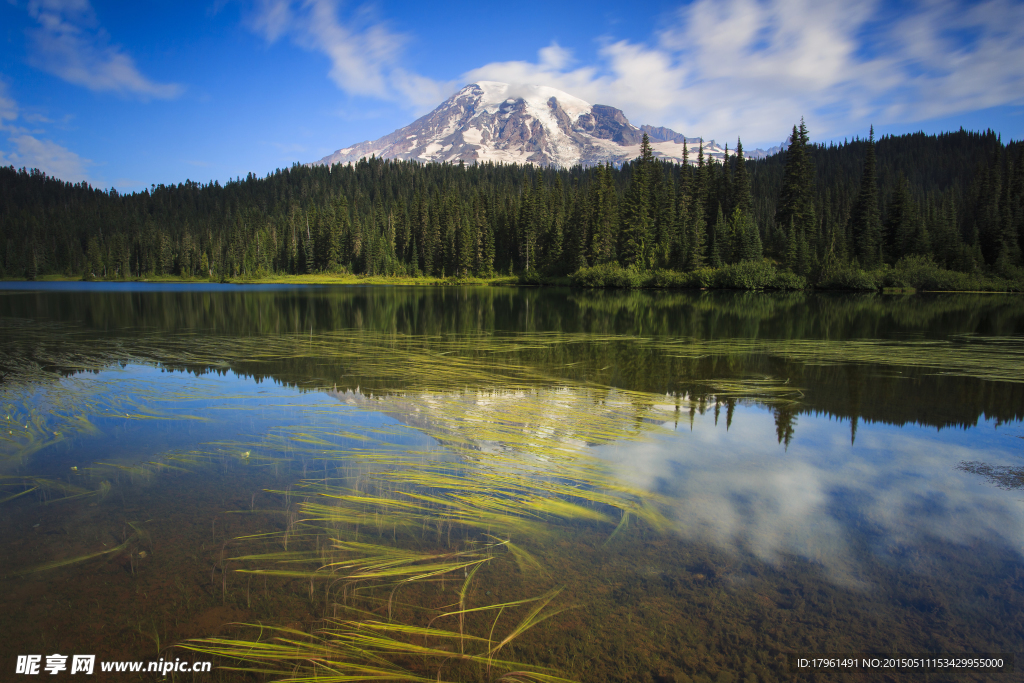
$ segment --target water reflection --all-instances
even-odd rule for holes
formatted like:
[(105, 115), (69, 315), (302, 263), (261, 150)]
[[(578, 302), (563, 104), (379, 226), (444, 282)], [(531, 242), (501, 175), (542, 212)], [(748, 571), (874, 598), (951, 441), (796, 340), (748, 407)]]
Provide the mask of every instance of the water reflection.
[(714, 423), (711, 413), (700, 416), (681, 433), (642, 444), (619, 444), (595, 449), (623, 481), (671, 497), (677, 532), (688, 539), (706, 539), (737, 553), (751, 553), (768, 562), (782, 564), (796, 556), (822, 564), (834, 581), (868, 590), (874, 581), (865, 553), (889, 558), (893, 552), (917, 552), (936, 541), (966, 548), (979, 542), (1001, 545), (1017, 553), (1024, 545), (1024, 524), (1018, 499), (957, 468), (960, 463), (984, 453), (987, 462), (999, 463), (1018, 462), (1020, 425), (996, 430), (992, 421), (971, 430), (902, 429), (880, 423), (860, 427), (855, 445), (846, 438), (843, 426), (825, 417), (801, 416), (800, 435), (786, 449), (776, 443), (776, 426), (768, 412), (741, 406), (729, 431)]
[[(1024, 419), (1024, 299), (1015, 295), (890, 297), (854, 295), (728, 293), (587, 293), (553, 290), (414, 288), (328, 288), (148, 287), (138, 284), (86, 288), (74, 283), (46, 291), (5, 290), (0, 302), (4, 333), (0, 339), (0, 365), (6, 374), (20, 362), (59, 368), (102, 367), (113, 360), (154, 362), (195, 372), (230, 370), (308, 388), (361, 389), (375, 393), (420, 388), (501, 387), (509, 384), (586, 383), (650, 393), (667, 393), (707, 400), (727, 394), (750, 400), (787, 391), (794, 404), (776, 410), (780, 438), (791, 438), (795, 415), (818, 412), (847, 420), (969, 427), (988, 417), (1005, 422)], [(424, 375), (423, 369), (444, 369), (443, 360), (452, 368), (447, 377)], [(392, 356), (392, 368), (381, 361)]]
[[(479, 602), (549, 595), (556, 579), (581, 607), (518, 645), (529, 662), (548, 662), (582, 680), (787, 679), (785, 652), (804, 647), (830, 651), (984, 651), (1017, 649), (1024, 640), (1018, 572), (1023, 536), (1018, 496), (978, 475), (1020, 466), (1022, 310), (1020, 297), (845, 297), (798, 295), (595, 293), (507, 290), (146, 288), (132, 287), (70, 292), (6, 291), (0, 298), (0, 388), (5, 416), (21, 426), (0, 439), (12, 499), (5, 501), (4, 590), (20, 606), (44, 589), (75, 602), (97, 572), (150, 611), (141, 616), (105, 615), (103, 624), (120, 623), (113, 651), (129, 652), (159, 619), (173, 638), (208, 635), (226, 621), (287, 621), (307, 625), (352, 606), (382, 615), (381, 602), (347, 603), (322, 597), (307, 574), (242, 583), (232, 570), (262, 571), (285, 559), (315, 575), (331, 538), (389, 553), (394, 545), (456, 553), (507, 552), (492, 571), (481, 569)], [(110, 545), (124, 557), (64, 567), (58, 583), (24, 569), (102, 551)], [(405, 599), (443, 610), (462, 599), (430, 585), (410, 590)], [(35, 647), (45, 630), (11, 622), (12, 647)], [(75, 485), (76, 490), (30, 490), (29, 475)], [(62, 627), (82, 643), (93, 637), (86, 623)]]

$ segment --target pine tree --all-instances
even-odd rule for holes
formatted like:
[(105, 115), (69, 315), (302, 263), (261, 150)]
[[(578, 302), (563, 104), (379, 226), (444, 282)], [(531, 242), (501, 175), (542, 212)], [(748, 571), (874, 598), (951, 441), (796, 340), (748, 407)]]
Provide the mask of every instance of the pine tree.
[(468, 212), (462, 211), (461, 215), (458, 239), (458, 275), (461, 277), (469, 277), (473, 272), (475, 263), (476, 249), (476, 241), (473, 229), (473, 225)]
[(743, 151), (742, 142), (738, 138), (736, 152), (734, 159), (733, 192), (734, 200), (734, 206), (746, 214), (751, 214), (753, 209), (753, 202), (750, 179), (747, 169)]
[(621, 243), (620, 258), (624, 266), (638, 270), (646, 270), (649, 266), (649, 255), (652, 227), (650, 197), (650, 189), (653, 160), (653, 155), (648, 135), (644, 133), (641, 144), (641, 152), (639, 158), (633, 163), (633, 176), (623, 202)]
[(909, 183), (905, 175), (901, 173), (897, 181), (897, 185), (888, 209), (887, 219), (885, 223), (885, 244), (886, 260), (890, 263), (894, 263), (915, 249), (915, 236), (918, 226), (917, 208), (910, 194)]
[(808, 239), (816, 230), (817, 224), (814, 205), (814, 167), (809, 155), (807, 128), (802, 118), (799, 127), (793, 126), (789, 147), (786, 152), (786, 166), (775, 217), (776, 225), (780, 232), (781, 249), (776, 247), (786, 266), (800, 274), (805, 274), (810, 266)]
[(35, 248), (31, 248), (28, 260), (28, 265), (25, 272), (25, 276), (26, 280), (31, 281), (35, 280), (39, 271), (38, 262), (38, 256)]
[(481, 217), (482, 221), (481, 226), (482, 236), (480, 270), (481, 275), (487, 277), (493, 275), (496, 253), (496, 244), (494, 228), (492, 221), (493, 213), (484, 213)]
[(672, 267), (678, 270), (685, 269), (689, 251), (689, 238), (691, 227), (690, 223), (692, 199), (692, 168), (689, 163), (688, 147), (684, 137), (683, 148), (683, 163), (680, 169), (679, 183), (676, 193), (676, 204), (674, 208), (676, 219), (676, 236), (672, 244), (670, 262)]
[(610, 164), (598, 166), (596, 182), (592, 186), (590, 202), (593, 213), (592, 227), (593, 233), (591, 262), (596, 265), (616, 261), (616, 241), (619, 229), (619, 208)]
[(737, 207), (734, 211), (732, 219), (733, 223), (733, 253), (736, 261), (758, 260), (762, 259), (762, 245), (759, 232), (753, 222), (752, 217)]
[(352, 245), (351, 258), (354, 270), (360, 268), (363, 260), (364, 244), (364, 234), (362, 222), (357, 211), (352, 214), (351, 243)]
[[(743, 152), (742, 141), (738, 139), (733, 164), (734, 168), (732, 185), (734, 206), (729, 222), (728, 252), (723, 254), (724, 260), (730, 263), (748, 259), (761, 259), (760, 239), (757, 228), (753, 221), (753, 200), (750, 179)], [(753, 240), (756, 236), (756, 250)]]
[(547, 199), (543, 179), (534, 184), (537, 179), (537, 174), (531, 179), (524, 169), (523, 176), (523, 186), (517, 223), (518, 254), (522, 268), (528, 272), (537, 270), (540, 265), (537, 252), (547, 231), (548, 225)]
[(728, 260), (729, 252), (728, 229), (720, 203), (716, 213), (716, 220), (709, 234), (709, 266), (716, 268), (722, 267), (723, 262)]
[(725, 214), (731, 211), (734, 201), (734, 184), (732, 174), (732, 166), (728, 147), (728, 143), (725, 144), (723, 159), (718, 175), (717, 197), (715, 203), (721, 205)]
[(553, 272), (559, 269), (562, 261), (562, 254), (564, 237), (565, 209), (565, 200), (562, 181), (560, 175), (555, 178), (554, 186), (548, 194), (548, 208), (547, 213), (549, 226), (545, 235), (543, 261), (545, 269)]
[(696, 179), (690, 199), (690, 209), (687, 263), (687, 269), (694, 270), (705, 266), (706, 232), (705, 204), (707, 197), (707, 187), (708, 171), (703, 152), (703, 143), (701, 139), (698, 154), (698, 160), (696, 174)]
[(348, 206), (344, 196), (340, 194), (334, 204), (328, 238), (328, 249), (327, 260), (329, 269), (336, 270), (341, 266), (344, 256), (344, 237), (349, 230), (348, 221)]
[(425, 255), (425, 273), (437, 276), (442, 274), (444, 266), (443, 259), (443, 246), (441, 242), (440, 215), (439, 217), (440, 193), (436, 188), (430, 198), (426, 212), (426, 232), (424, 244)]
[(875, 148), (872, 125), (869, 135), (859, 193), (851, 215), (851, 235), (854, 244), (855, 254), (861, 267), (869, 269), (876, 267), (882, 262), (882, 234), (878, 203)]
[(588, 266), (588, 244), (590, 232), (590, 208), (586, 193), (580, 190), (578, 183), (574, 181), (570, 195), (570, 205), (565, 238), (567, 271), (572, 272)]
[(658, 268), (667, 268), (671, 266), (673, 248), (678, 239), (678, 232), (675, 189), (672, 181), (671, 170), (661, 163), (655, 163), (651, 186), (654, 230), (652, 257), (652, 266)]

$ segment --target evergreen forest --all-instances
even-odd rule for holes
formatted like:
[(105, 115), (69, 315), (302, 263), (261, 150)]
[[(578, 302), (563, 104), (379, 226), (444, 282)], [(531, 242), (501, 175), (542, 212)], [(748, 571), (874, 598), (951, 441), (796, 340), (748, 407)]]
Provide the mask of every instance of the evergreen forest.
[[(1018, 289), (1024, 280), (1021, 246), (1024, 241), (1024, 144), (1004, 143), (993, 131), (889, 136), (825, 145), (812, 143), (803, 121), (793, 128), (787, 150), (762, 160), (745, 160), (740, 142), (723, 163), (705, 157), (702, 144), (688, 151), (687, 164), (668, 163), (654, 158), (645, 135), (639, 158), (625, 165), (563, 168), (492, 164), (432, 164), (371, 158), (347, 166), (294, 165), (265, 176), (202, 184), (191, 181), (125, 194), (62, 181), (35, 170), (0, 167), (0, 277), (20, 279), (55, 275), (93, 279), (133, 279), (163, 276), (224, 280), (255, 279), (271, 275), (328, 273), (459, 278), (517, 275), (523, 283), (570, 276), (576, 284), (695, 286), (872, 288), (901, 282), (892, 273), (943, 273), (953, 278), (943, 288), (973, 288), (984, 281)], [(720, 273), (768, 272), (767, 279), (721, 278)]]

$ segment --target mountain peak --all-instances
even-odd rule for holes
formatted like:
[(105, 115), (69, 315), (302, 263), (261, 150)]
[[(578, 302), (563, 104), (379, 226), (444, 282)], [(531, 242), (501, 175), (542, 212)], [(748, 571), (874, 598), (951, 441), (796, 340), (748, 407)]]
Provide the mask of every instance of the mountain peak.
[[(563, 166), (607, 164), (618, 165), (638, 157), (643, 132), (648, 133), (656, 157), (681, 162), (684, 142), (693, 147), (699, 139), (688, 138), (667, 128), (646, 126), (638, 128), (630, 123), (621, 110), (605, 105), (593, 104), (549, 86), (488, 81), (479, 81), (466, 85), (431, 112), (410, 124), (384, 137), (343, 148), (315, 163), (320, 164), (351, 163), (370, 156), (397, 159), (412, 159), (424, 162), (492, 162)], [(705, 157), (722, 159), (724, 152), (712, 141), (705, 141)], [(690, 162), (697, 158), (695, 149)]]

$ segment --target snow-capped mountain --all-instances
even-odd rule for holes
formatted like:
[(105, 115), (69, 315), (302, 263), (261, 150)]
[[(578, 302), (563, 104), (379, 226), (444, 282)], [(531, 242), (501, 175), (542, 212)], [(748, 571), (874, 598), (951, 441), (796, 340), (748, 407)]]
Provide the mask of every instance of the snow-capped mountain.
[[(413, 159), (425, 162), (481, 162), (526, 163), (564, 167), (610, 162), (617, 165), (638, 157), (643, 133), (648, 133), (656, 157), (682, 162), (684, 139), (689, 149), (689, 161), (696, 164), (698, 137), (686, 137), (665, 127), (633, 126), (619, 109), (604, 105), (593, 105), (559, 90), (543, 86), (519, 86), (490, 81), (480, 81), (466, 86), (431, 112), (409, 125), (381, 138), (341, 149), (315, 163), (329, 165), (354, 162), (369, 156), (397, 159)], [(713, 140), (704, 140), (704, 155), (721, 160), (725, 151)], [(770, 152), (755, 150), (744, 155), (755, 159)]]

